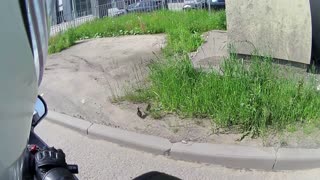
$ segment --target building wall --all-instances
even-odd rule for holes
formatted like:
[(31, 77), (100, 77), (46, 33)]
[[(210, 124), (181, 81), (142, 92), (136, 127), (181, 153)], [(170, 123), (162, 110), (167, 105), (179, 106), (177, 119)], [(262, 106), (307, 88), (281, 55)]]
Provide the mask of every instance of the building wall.
[(320, 5), (320, 1), (318, 0), (310, 0), (311, 8), (312, 19), (313, 43), (313, 55), (314, 57), (317, 61), (317, 63), (320, 63), (319, 60), (320, 62), (320, 10), (319, 12)]
[(73, 9), (72, 5), (72, 1), (70, 0), (64, 0), (62, 1), (63, 7), (63, 17), (64, 21), (69, 21), (73, 20), (74, 16), (73, 18), (73, 13), (72, 9)]
[(236, 52), (240, 54), (251, 55), (256, 49), (260, 55), (270, 55), (275, 58), (308, 64), (310, 63), (311, 53), (312, 35), (311, 16), (309, 0), (226, 0), (227, 25), (228, 33), (228, 43), (234, 46)]
[(80, 17), (85, 16), (92, 14), (92, 4), (91, 0), (73, 0), (74, 4), (75, 11), (76, 13), (76, 17)]

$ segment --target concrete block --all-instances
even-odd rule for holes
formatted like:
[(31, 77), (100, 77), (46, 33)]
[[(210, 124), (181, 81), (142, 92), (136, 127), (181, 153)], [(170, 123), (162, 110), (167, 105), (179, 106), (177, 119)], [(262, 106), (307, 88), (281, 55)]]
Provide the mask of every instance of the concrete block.
[(310, 5), (310, 0), (272, 0), (264, 1), (232, 0), (226, 0), (227, 27), (228, 31), (228, 43), (234, 46), (235, 50), (238, 54), (251, 55), (256, 49), (260, 55), (272, 56), (273, 58), (292, 61), (305, 64), (310, 64), (312, 39), (312, 29)]

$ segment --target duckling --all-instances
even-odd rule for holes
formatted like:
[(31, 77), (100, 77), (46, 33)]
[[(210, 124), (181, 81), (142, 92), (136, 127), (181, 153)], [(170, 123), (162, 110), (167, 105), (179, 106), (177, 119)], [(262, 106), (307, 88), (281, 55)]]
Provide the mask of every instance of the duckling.
[(143, 116), (143, 115), (140, 109), (140, 107), (137, 107), (137, 114), (141, 119)]

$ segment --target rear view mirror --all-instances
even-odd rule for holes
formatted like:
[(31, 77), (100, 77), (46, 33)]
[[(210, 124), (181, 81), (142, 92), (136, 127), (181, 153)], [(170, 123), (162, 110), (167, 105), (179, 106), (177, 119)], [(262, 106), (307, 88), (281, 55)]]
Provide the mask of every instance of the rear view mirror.
[(42, 97), (40, 96), (38, 96), (36, 102), (35, 106), (34, 111), (32, 122), (32, 127), (34, 127), (46, 116), (47, 112), (47, 107), (46, 103)]

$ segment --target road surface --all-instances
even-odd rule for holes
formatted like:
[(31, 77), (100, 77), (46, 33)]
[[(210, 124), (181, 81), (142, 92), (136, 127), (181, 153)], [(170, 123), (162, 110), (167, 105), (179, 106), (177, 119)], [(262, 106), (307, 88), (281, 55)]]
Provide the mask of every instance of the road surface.
[(320, 169), (307, 170), (301, 171), (268, 172), (252, 170), (244, 170), (230, 169), (218, 166), (186, 162), (173, 160), (163, 156), (158, 156), (118, 146), (118, 145), (102, 140), (88, 138), (88, 137), (77, 132), (52, 123), (45, 120), (36, 128), (36, 132), (50, 145), (53, 145), (57, 148), (62, 148), (67, 155), (67, 163), (75, 163), (79, 165), (80, 174), (78, 175), (79, 179), (112, 180), (119, 180), (132, 179), (132, 178), (149, 171), (158, 171), (165, 172), (183, 179), (190, 180), (236, 180), (240, 179), (247, 180), (258, 180), (268, 179), (276, 180), (295, 179), (299, 180), (320, 179)]

